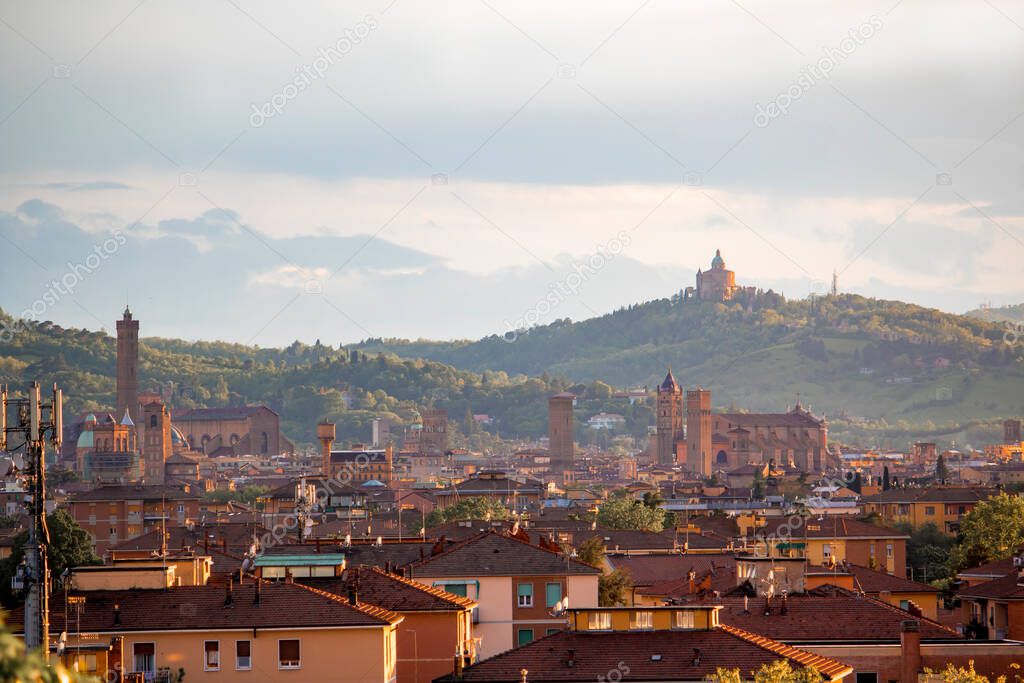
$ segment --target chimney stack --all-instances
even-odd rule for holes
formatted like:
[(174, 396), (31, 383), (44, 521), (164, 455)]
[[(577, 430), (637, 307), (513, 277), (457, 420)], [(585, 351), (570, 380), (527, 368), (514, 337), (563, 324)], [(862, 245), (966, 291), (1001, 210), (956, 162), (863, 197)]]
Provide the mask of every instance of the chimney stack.
[(259, 605), (261, 602), (261, 592), (262, 580), (256, 577), (255, 582), (255, 587), (254, 604)]
[(915, 683), (922, 668), (921, 643), (921, 638), (919, 622), (915, 620), (903, 620), (900, 639), (901, 649), (901, 683)]

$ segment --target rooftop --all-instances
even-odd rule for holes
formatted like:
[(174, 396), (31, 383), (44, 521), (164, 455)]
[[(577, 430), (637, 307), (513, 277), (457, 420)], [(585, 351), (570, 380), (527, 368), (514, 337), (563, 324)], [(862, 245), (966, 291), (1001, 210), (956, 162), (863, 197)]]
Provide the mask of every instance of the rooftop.
[(412, 576), (442, 577), (447, 576), (459, 577), (485, 575), (495, 576), (562, 575), (566, 574), (583, 575), (599, 575), (601, 570), (573, 559), (555, 551), (543, 549), (518, 539), (492, 532), (486, 532), (456, 544), (436, 554), (411, 564)]

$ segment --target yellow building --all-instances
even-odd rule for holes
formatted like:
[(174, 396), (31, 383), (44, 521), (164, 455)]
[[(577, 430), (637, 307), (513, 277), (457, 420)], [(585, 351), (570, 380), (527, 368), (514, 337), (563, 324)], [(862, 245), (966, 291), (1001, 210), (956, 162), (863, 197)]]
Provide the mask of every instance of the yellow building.
[[(146, 681), (183, 673), (185, 680), (220, 681), (335, 681), (389, 683), (396, 679), (396, 633), (402, 617), (394, 612), (295, 583), (246, 580), (239, 584), (195, 586), (168, 589), (75, 591), (51, 596), (50, 624), (53, 634), (67, 630), (62, 659), (82, 672), (109, 678), (114, 672), (141, 674)], [(21, 608), (12, 612), (9, 623), (16, 633), (22, 629), (24, 614)]]
[(971, 511), (977, 503), (990, 497), (997, 492), (993, 489), (970, 487), (936, 486), (925, 488), (903, 488), (891, 489), (862, 499), (864, 513), (877, 513), (886, 524), (908, 523), (915, 527), (930, 523), (935, 524), (938, 529), (950, 534), (955, 534), (964, 515)]

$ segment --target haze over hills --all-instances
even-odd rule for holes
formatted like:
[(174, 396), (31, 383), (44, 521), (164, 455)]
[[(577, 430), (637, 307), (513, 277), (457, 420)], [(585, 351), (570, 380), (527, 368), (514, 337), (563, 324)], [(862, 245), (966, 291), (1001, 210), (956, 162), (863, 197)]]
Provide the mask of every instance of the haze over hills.
[(966, 312), (965, 315), (992, 322), (1002, 322), (1019, 323), (1024, 322), (1024, 304), (1011, 305), (998, 307), (980, 307)]

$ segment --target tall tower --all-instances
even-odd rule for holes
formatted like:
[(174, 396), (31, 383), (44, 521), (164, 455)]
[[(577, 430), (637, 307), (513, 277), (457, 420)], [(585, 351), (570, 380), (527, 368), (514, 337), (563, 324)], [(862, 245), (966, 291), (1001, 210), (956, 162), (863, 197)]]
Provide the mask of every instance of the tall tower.
[(317, 424), (317, 438), (321, 445), (321, 450), (323, 459), (322, 468), (322, 473), (325, 479), (330, 479), (332, 475), (330, 463), (332, 446), (336, 436), (336, 428), (334, 423), (324, 421)]
[(1019, 444), (1021, 441), (1021, 421), (1016, 419), (1008, 419), (1004, 421), (1004, 444)]
[(138, 338), (139, 322), (133, 319), (132, 314), (126, 305), (122, 320), (116, 321), (117, 341), (116, 349), (117, 391), (117, 402), (116, 415), (124, 415), (126, 411), (133, 422), (138, 423), (140, 416), (138, 396)]
[(677, 383), (670, 368), (664, 380), (658, 389), (657, 401), (656, 436), (656, 460), (658, 464), (672, 464), (675, 460), (675, 440), (683, 433), (683, 395), (681, 386)]
[(711, 391), (699, 388), (686, 392), (686, 411), (687, 465), (692, 472), (708, 478), (712, 473)]
[(152, 394), (148, 394), (150, 401), (141, 407), (142, 421), (142, 445), (140, 449), (142, 457), (142, 473), (147, 484), (163, 484), (165, 479), (165, 464), (172, 452), (171, 429), (171, 416), (168, 409), (159, 398)]
[(559, 393), (549, 398), (549, 451), (552, 472), (571, 470), (573, 466), (574, 456), (574, 425), (573, 408), (575, 397), (572, 393)]
[(422, 423), (422, 431), (420, 437), (420, 453), (432, 455), (446, 455), (448, 443), (447, 430), (448, 415), (446, 409), (425, 409), (421, 411)]

